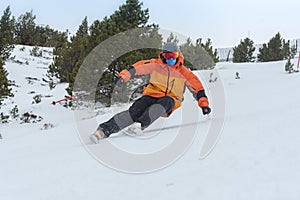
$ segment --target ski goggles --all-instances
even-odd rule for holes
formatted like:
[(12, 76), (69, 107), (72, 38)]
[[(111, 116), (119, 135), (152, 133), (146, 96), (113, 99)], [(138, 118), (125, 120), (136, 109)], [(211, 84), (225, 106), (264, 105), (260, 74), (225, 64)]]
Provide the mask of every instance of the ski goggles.
[(176, 59), (179, 57), (179, 52), (167, 52), (163, 53), (164, 58), (167, 59), (173, 58)]

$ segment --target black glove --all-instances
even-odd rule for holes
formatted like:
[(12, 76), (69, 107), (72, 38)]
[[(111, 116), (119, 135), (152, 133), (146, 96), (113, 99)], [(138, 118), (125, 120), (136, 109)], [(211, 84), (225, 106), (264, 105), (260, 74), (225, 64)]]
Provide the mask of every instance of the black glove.
[(206, 115), (210, 114), (211, 110), (211, 108), (207, 106), (203, 107), (202, 108), (203, 115)]

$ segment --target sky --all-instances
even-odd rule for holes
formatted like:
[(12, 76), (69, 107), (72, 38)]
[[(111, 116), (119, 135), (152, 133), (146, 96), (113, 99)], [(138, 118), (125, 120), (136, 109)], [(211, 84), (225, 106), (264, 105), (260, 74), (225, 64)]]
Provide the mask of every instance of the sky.
[[(161, 28), (179, 33), (194, 40), (201, 37), (204, 40), (211, 38), (214, 46), (219, 48), (237, 46), (243, 38), (250, 37), (256, 44), (267, 43), (279, 31), (283, 38), (292, 40), (300, 38), (300, 27), (298, 22), (300, 10), (300, 0), (252, 0), (248, 1), (236, 0), (211, 0), (207, 1), (195, 0), (143, 0), (143, 9), (149, 8), (150, 16), (149, 23), (157, 23)], [(123, 4), (127, 0), (94, 0), (76, 1), (66, 0), (62, 1), (54, 0), (49, 1), (33, 0), (24, 1), (16, 0), (0, 0), (0, 10), (2, 15), (4, 9), (10, 5), (13, 16), (18, 16), (32, 10), (37, 17), (36, 22), (39, 26), (47, 24), (51, 27), (58, 30), (64, 31), (67, 29), (74, 34), (86, 15), (90, 24), (97, 19), (102, 20), (105, 16), (109, 16)]]

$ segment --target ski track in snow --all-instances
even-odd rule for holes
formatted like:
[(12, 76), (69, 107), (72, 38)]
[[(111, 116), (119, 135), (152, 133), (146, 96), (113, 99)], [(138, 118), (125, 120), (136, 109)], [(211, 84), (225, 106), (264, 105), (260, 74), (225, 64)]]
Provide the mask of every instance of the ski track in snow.
[[(32, 47), (26, 47), (24, 52), (20, 51), (21, 46), (17, 45), (13, 53), (20, 62), (28, 60), (29, 65), (7, 62), (5, 67), (9, 73), (9, 79), (14, 80), (17, 87), (12, 87), (15, 96), (4, 101), (6, 105), (1, 107), (1, 112), (7, 112), (17, 105), (21, 114), (30, 110), (34, 114), (44, 117), (41, 123), (29, 124), (20, 124), (20, 121), (13, 121), (7, 124), (0, 124), (0, 132), (3, 138), (0, 142), (0, 200), (7, 200), (49, 200), (54, 199), (58, 200), (105, 199), (113, 200), (126, 199), (155, 199), (160, 200), (173, 199), (238, 200), (243, 199), (296, 200), (300, 199), (300, 192), (298, 188), (300, 181), (299, 167), (300, 163), (298, 155), (300, 151), (298, 121), (300, 117), (300, 92), (298, 88), (300, 83), (300, 73), (288, 74), (284, 72), (285, 61), (264, 63), (246, 63), (242, 64), (222, 63), (217, 64), (225, 90), (226, 100), (225, 122), (220, 140), (210, 155), (203, 160), (199, 160), (200, 149), (210, 124), (202, 116), (201, 111), (188, 92), (182, 108), (177, 111), (168, 119), (161, 119), (149, 128), (153, 130), (160, 124), (173, 128), (162, 131), (152, 138), (148, 139), (139, 139), (128, 137), (116, 137), (110, 138), (111, 142), (119, 147), (130, 151), (143, 153), (153, 151), (162, 148), (175, 138), (181, 118), (181, 111), (191, 105), (200, 116), (200, 121), (196, 127), (191, 119), (190, 130), (197, 128), (198, 133), (193, 143), (180, 159), (168, 167), (152, 173), (138, 175), (119, 172), (102, 165), (91, 157), (82, 145), (77, 133), (72, 111), (60, 105), (53, 106), (50, 102), (65, 97), (67, 84), (58, 84), (54, 90), (50, 90), (47, 84), (43, 86), (42, 80), (52, 59), (38, 58), (29, 55), (29, 51)], [(105, 111), (105, 113), (96, 117), (99, 123), (112, 116), (112, 112)], [(38, 94), (43, 95), (41, 104), (32, 104), (33, 96)], [(48, 130), (41, 130), (44, 123), (52, 123), (55, 127)], [(29, 85), (26, 77), (38, 78)], [(238, 70), (241, 79), (237, 80), (233, 77)], [(207, 80), (203, 80), (209, 89), (210, 85)], [(52, 57), (51, 53), (44, 53), (46, 57)], [(88, 129), (86, 135), (91, 134)], [(35, 90), (34, 94), (28, 93)], [(44, 49), (51, 52), (51, 49)], [(43, 97), (47, 95), (52, 97)]]

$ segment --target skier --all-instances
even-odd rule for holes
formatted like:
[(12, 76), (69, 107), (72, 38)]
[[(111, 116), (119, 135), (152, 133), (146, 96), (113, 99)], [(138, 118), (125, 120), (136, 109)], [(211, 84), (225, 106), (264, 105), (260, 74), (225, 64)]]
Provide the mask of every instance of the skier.
[(135, 133), (140, 133), (157, 119), (160, 117), (169, 117), (173, 111), (180, 107), (183, 100), (183, 96), (185, 89), (185, 85), (191, 91), (198, 103), (204, 115), (208, 115), (211, 111), (207, 97), (203, 86), (199, 79), (188, 69), (183, 64), (184, 58), (176, 43), (169, 42), (162, 46), (162, 50), (156, 59), (144, 60), (138, 62), (126, 69), (121, 71), (116, 82), (122, 83), (126, 82), (136, 75), (150, 75), (149, 84), (144, 89), (142, 97), (134, 102), (129, 109), (117, 114), (107, 121), (100, 124), (96, 131), (90, 136), (91, 140), (96, 143), (100, 140), (120, 131), (129, 126)]

